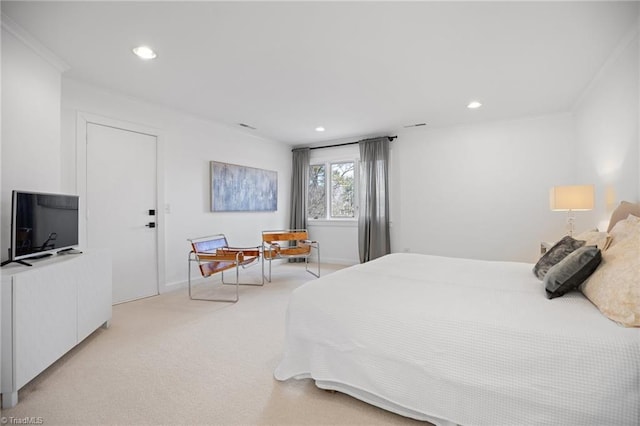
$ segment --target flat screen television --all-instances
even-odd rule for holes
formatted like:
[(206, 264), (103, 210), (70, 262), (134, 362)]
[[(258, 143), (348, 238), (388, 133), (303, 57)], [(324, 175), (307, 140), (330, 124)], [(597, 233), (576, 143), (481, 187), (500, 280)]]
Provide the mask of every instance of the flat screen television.
[(32, 192), (13, 190), (12, 195), (11, 240), (10, 258), (8, 262), (16, 262), (25, 263), (22, 259), (42, 257), (71, 249), (79, 244), (79, 197), (74, 195)]

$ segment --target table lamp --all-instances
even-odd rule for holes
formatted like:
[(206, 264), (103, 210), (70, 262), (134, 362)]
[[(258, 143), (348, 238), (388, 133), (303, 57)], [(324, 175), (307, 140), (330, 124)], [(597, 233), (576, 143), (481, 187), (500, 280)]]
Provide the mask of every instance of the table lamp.
[(588, 211), (594, 208), (594, 185), (573, 185), (569, 186), (556, 186), (550, 189), (550, 209), (554, 211), (568, 211), (567, 222), (567, 228), (569, 237), (573, 235), (575, 218), (573, 212), (578, 211)]

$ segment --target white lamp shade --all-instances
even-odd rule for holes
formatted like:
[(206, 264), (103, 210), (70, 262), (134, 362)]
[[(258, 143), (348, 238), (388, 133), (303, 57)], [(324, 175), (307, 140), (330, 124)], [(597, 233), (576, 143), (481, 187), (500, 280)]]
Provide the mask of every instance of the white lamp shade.
[(550, 192), (550, 209), (556, 211), (586, 211), (594, 209), (594, 185), (573, 185), (571, 186), (557, 186), (552, 188)]

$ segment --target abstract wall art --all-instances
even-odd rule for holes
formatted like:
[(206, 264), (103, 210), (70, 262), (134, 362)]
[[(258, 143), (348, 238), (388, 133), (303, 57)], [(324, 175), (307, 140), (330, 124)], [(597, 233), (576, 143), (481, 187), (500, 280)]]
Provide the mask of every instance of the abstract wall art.
[(249, 211), (277, 211), (277, 172), (255, 168), (219, 162), (210, 161), (211, 181), (211, 211), (216, 212)]

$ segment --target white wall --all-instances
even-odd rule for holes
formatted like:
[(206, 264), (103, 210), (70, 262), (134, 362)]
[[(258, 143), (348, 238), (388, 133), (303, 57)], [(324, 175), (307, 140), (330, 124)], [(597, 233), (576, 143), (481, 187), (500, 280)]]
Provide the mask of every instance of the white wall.
[[(258, 138), (238, 130), (155, 105), (126, 97), (73, 80), (64, 78), (62, 93), (62, 118), (63, 186), (69, 190), (75, 190), (76, 113), (81, 111), (158, 129), (164, 146), (164, 164), (159, 165), (164, 171), (164, 198), (170, 209), (170, 213), (165, 215), (165, 275), (167, 285), (182, 283), (186, 280), (187, 269), (186, 260), (188, 249), (187, 238), (222, 233), (226, 234), (231, 244), (239, 246), (260, 245), (261, 230), (288, 227), (289, 211), (291, 160), (291, 151), (288, 145)], [(278, 212), (224, 213), (210, 213), (209, 176), (209, 164), (212, 160), (277, 171), (278, 175)]]
[[(539, 255), (539, 242), (556, 240), (565, 233), (566, 214), (549, 210), (549, 187), (573, 181), (575, 166), (571, 156), (575, 137), (573, 117), (567, 113), (556, 115), (473, 125), (436, 128), (418, 128), (401, 131), (391, 145), (390, 166), (391, 228), (392, 252), (410, 252), (470, 258), (534, 262)], [(357, 240), (357, 223), (322, 222), (309, 225), (314, 237), (322, 243), (323, 259), (335, 263), (351, 264), (358, 263)], [(576, 228), (581, 230), (593, 226), (583, 217), (577, 216)]]
[(639, 52), (638, 32), (636, 28), (621, 43), (617, 50), (616, 49), (576, 106), (575, 117), (577, 139), (574, 154), (577, 166), (577, 179), (582, 183), (593, 183), (596, 188), (596, 205), (594, 211), (585, 213), (595, 223), (606, 223), (612, 211), (622, 200), (633, 201), (640, 200), (639, 144), (640, 139), (638, 126), (640, 110), (639, 105)]
[(564, 232), (565, 215), (549, 211), (548, 195), (550, 187), (569, 179), (573, 172), (570, 151), (574, 135), (571, 114), (553, 116), (462, 126), (428, 129), (413, 129), (402, 132), (394, 143), (394, 174), (392, 180), (392, 252), (402, 251), (470, 258), (523, 261), (534, 261), (539, 254), (540, 241), (556, 239)]
[(3, 260), (8, 258), (7, 249), (9, 245), (10, 231), (11, 190), (16, 189), (49, 192), (60, 192), (61, 159), (60, 144), (60, 109), (61, 73), (59, 69), (18, 38), (3, 25), (2, 32), (2, 96), (2, 153), (1, 230), (1, 246), (0, 253)]

